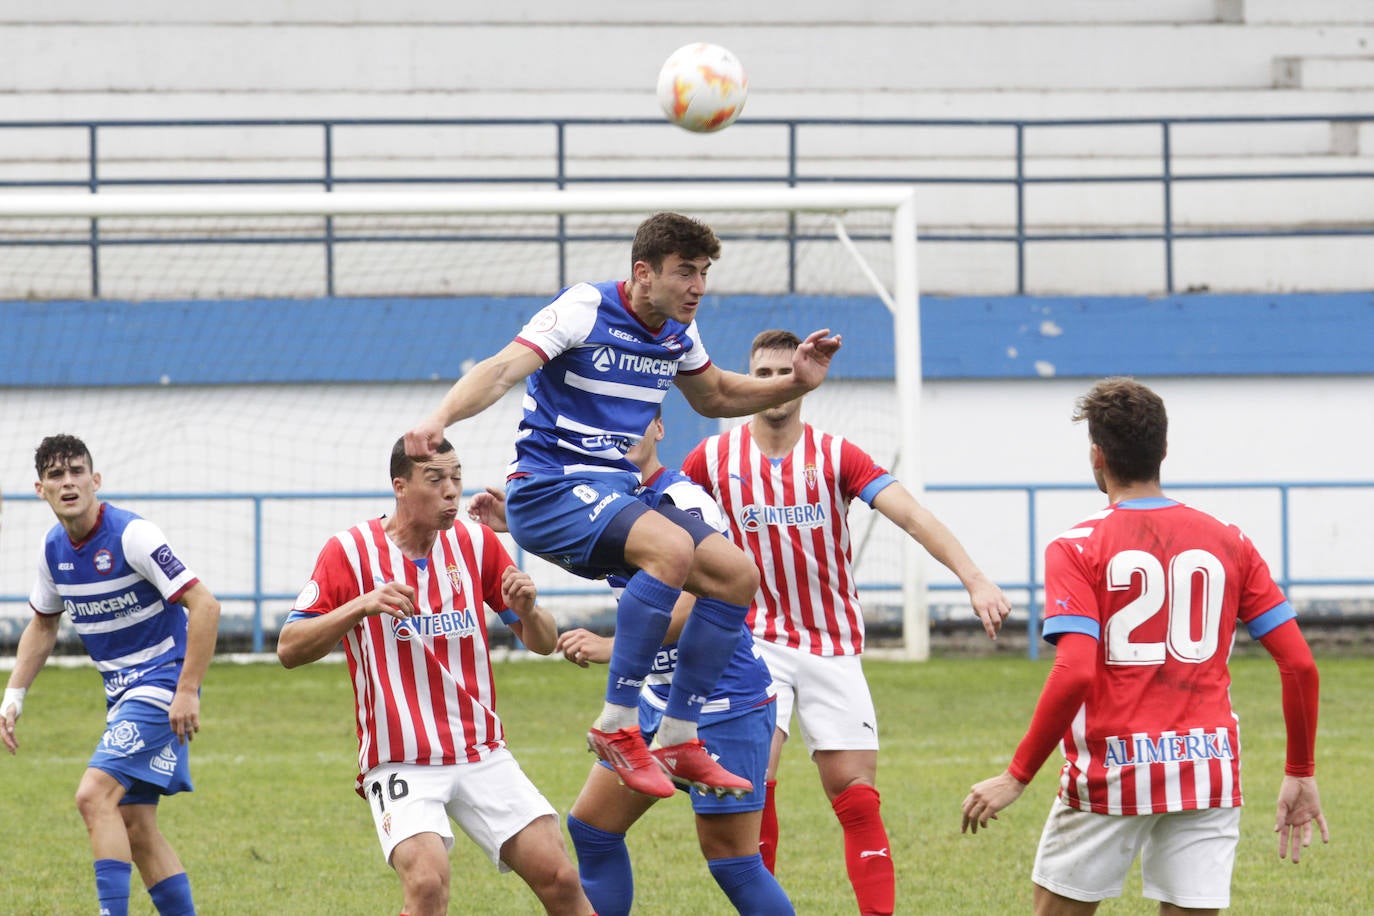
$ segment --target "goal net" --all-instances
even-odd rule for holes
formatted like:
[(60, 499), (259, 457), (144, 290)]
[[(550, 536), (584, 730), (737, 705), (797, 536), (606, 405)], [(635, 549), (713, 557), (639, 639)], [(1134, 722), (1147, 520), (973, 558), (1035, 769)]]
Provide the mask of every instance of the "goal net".
[[(500, 348), (564, 285), (625, 277), (634, 228), (651, 212), (676, 209), (712, 224), (724, 245), (698, 318), (707, 350), (722, 368), (745, 371), (748, 343), (759, 330), (779, 326), (803, 335), (825, 326), (845, 337), (826, 384), (806, 398), (805, 420), (858, 442), (919, 497), (920, 352), (913, 192), (907, 187), (693, 188), (479, 192), (26, 194), (0, 199), (0, 303), (6, 331), (0, 350), (6, 436), (0, 439), (0, 486), (6, 497), (0, 552), (0, 640), (8, 642), (23, 624), (38, 544), (53, 517), (33, 496), (32, 451), (43, 436), (67, 431), (87, 441), (106, 496), (154, 519), (225, 605), (225, 646), (267, 647), (328, 535), (391, 507), (387, 460), (391, 445), (471, 364)], [(929, 652), (925, 571), (935, 584), (956, 582), (902, 533), (856, 501), (850, 520), (871, 649), (922, 659)], [(519, 385), (494, 408), (451, 429), (469, 491), (501, 483), (521, 409)], [(604, 626), (614, 619), (609, 591), (534, 558), (522, 558), (561, 625)], [(682, 456), (703, 435), (746, 420), (708, 424), (669, 404), (668, 456)]]

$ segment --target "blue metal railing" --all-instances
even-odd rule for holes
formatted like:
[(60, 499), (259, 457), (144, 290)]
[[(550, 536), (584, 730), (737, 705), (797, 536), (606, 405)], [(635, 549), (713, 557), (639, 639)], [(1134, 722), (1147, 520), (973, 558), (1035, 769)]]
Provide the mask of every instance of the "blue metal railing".
[[(265, 603), (291, 601), (296, 593), (265, 590), (264, 571), (269, 545), (265, 536), (263, 505), (274, 502), (336, 500), (373, 500), (387, 505), (394, 495), (390, 492), (334, 491), (330, 492), (222, 493), (129, 493), (106, 496), (111, 502), (154, 501), (205, 501), (250, 503), (253, 509), (251, 591), (215, 591), (221, 602), (240, 602), (252, 604), (251, 634), (253, 651), (262, 652), (265, 645)], [(1360, 490), (1374, 492), (1374, 481), (1345, 481), (1169, 483), (1169, 492), (1197, 490), (1271, 492), (1279, 496), (1278, 518), (1279, 536), (1278, 556), (1267, 558), (1276, 565), (1275, 580), (1287, 594), (1294, 587), (1374, 587), (1374, 574), (1337, 577), (1297, 576), (1292, 570), (1292, 509), (1289, 495), (1295, 491), (1328, 490)], [(999, 577), (998, 584), (1005, 592), (1025, 592), (1030, 659), (1038, 658), (1043, 580), (1040, 558), (1043, 543), (1038, 534), (1038, 501), (1042, 494), (1067, 491), (1096, 492), (1089, 484), (1012, 483), (1008, 484), (930, 484), (924, 488), (930, 493), (1024, 493), (1026, 498), (1025, 555), (1025, 578), (1017, 579)], [(588, 582), (583, 586), (541, 589), (545, 597), (605, 596), (605, 583)], [(864, 581), (860, 589), (867, 593), (901, 593), (900, 581)], [(931, 591), (962, 592), (959, 583), (932, 583), (927, 586)], [(26, 602), (26, 594), (0, 594), (0, 602)], [(38, 502), (35, 495), (16, 494), (6, 498), (18, 502)], [(529, 562), (523, 551), (516, 550), (515, 560), (523, 567)], [(1076, 518), (1065, 518), (1063, 524), (1071, 524)]]
[[(216, 120), (0, 121), (0, 135), (23, 130), (69, 130), (85, 132), (85, 177), (0, 180), (0, 188), (82, 188), (94, 193), (109, 188), (214, 186), (319, 187), (325, 189), (403, 185), (526, 185), (565, 188), (573, 184), (614, 183), (655, 184), (693, 182), (797, 185), (809, 183), (895, 183), (919, 185), (992, 185), (1010, 188), (1014, 201), (1013, 232), (920, 233), (922, 243), (960, 242), (1012, 245), (1015, 253), (1015, 294), (1026, 294), (1027, 245), (1038, 242), (1160, 241), (1165, 293), (1175, 293), (1174, 260), (1176, 243), (1183, 240), (1374, 235), (1374, 224), (1317, 226), (1300, 223), (1261, 229), (1182, 229), (1175, 224), (1174, 192), (1179, 183), (1373, 180), (1372, 171), (1180, 172), (1174, 142), (1179, 129), (1206, 126), (1374, 123), (1374, 114), (1332, 114), (1328, 115), (1058, 119), (746, 119), (731, 127), (732, 132), (778, 133), (784, 140), (755, 158), (778, 163), (778, 171), (745, 173), (610, 175), (577, 175), (568, 165), (577, 155), (570, 147), (570, 128), (677, 130), (659, 119), (533, 118), (491, 119), (258, 119)], [(101, 138), (111, 132), (168, 129), (316, 129), (320, 131), (319, 167), (314, 175), (190, 177), (108, 177), (102, 173)], [(393, 128), (465, 128), (467, 129), (527, 127), (549, 129), (552, 147), (547, 170), (538, 174), (340, 175), (336, 135), (352, 128)], [(975, 129), (1010, 132), (1014, 151), (1009, 175), (925, 175), (915, 168), (857, 174), (805, 173), (807, 131), (826, 128), (899, 129)], [(1033, 186), (1158, 183), (1163, 198), (1160, 227), (1142, 231), (1030, 231), (1026, 224), (1026, 188)], [(1026, 133), (1083, 128), (1155, 127), (1160, 130), (1159, 170), (1140, 174), (1029, 175), (1026, 168)], [(238, 244), (267, 242), (320, 245), (324, 248), (325, 289), (334, 295), (336, 245), (361, 241), (427, 242), (500, 241), (500, 237), (476, 235), (352, 235), (338, 232), (331, 218), (319, 234), (235, 239), (176, 236), (177, 244)], [(162, 237), (102, 238), (98, 220), (91, 220), (86, 239), (0, 239), (0, 245), (85, 245), (91, 250), (91, 297), (100, 297), (100, 252), (106, 246), (159, 244), (170, 240)], [(561, 217), (552, 236), (524, 236), (520, 240), (556, 243), (560, 283), (566, 284), (567, 244), (597, 238), (571, 233)], [(795, 291), (797, 244), (814, 237), (798, 234), (794, 219), (787, 230), (790, 288)], [(678, 170), (682, 160), (672, 160), (669, 167)], [(1231, 155), (1250, 155), (1243, 147)]]

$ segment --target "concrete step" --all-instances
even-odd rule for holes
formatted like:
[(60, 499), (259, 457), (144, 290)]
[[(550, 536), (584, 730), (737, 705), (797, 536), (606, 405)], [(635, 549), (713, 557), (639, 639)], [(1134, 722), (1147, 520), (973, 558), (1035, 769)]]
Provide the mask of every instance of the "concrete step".
[(1304, 89), (1366, 89), (1374, 85), (1374, 56), (1332, 56), (1328, 57), (1279, 57), (1274, 62), (1275, 88)]
[(1221, 21), (1256, 25), (1319, 24), (1368, 24), (1374, 21), (1369, 5), (1358, 0), (1256, 0), (1216, 0), (1216, 14)]
[[(574, 23), (617, 26), (634, 20), (623, 0), (586, 0), (572, 5), (561, 0), (529, 0), (504, 6), (458, 3), (447, 0), (394, 0), (385, 4), (354, 3), (342, 5), (335, 0), (243, 0), (226, 7), (190, 3), (170, 7), (162, 0), (124, 0), (116, 5), (92, 5), (86, 0), (48, 0), (23, 12), (25, 22), (146, 23), (195, 23), (237, 26), (271, 23), (313, 24), (365, 28), (387, 25), (426, 23), (476, 25), (492, 23), (547, 26)], [(772, 4), (740, 3), (736, 0), (698, 0), (689, 6), (660, 5), (642, 11), (645, 18), (663, 26), (711, 29), (716, 25), (745, 23), (754, 25), (864, 23), (997, 23), (1206, 22), (1218, 20), (1217, 0), (1152, 0), (1148, 3), (1089, 0), (1042, 0), (1030, 5), (1021, 0), (980, 0), (976, 4), (952, 0), (923, 0), (918, 4), (885, 0), (864, 3), (860, 9), (826, 0), (792, 0), (784, 11)]]
[[(427, 24), (361, 29), (275, 23), (230, 27), (152, 22), (135, 25), (11, 24), (0, 29), (6, 52), (8, 92), (81, 91), (147, 92), (172, 91), (294, 92), (547, 91), (551, 86), (578, 91), (650, 91), (664, 57), (683, 41), (680, 26), (585, 24), (532, 28), (527, 24)], [(1263, 88), (1272, 83), (1272, 60), (1279, 57), (1359, 55), (1374, 47), (1374, 25), (1340, 26), (1161, 25), (1109, 24), (1002, 26), (991, 25), (829, 24), (722, 25), (711, 29), (711, 38), (741, 56), (756, 91), (802, 92), (922, 90)], [(511, 65), (521, 60), (540, 61), (542, 66)]]

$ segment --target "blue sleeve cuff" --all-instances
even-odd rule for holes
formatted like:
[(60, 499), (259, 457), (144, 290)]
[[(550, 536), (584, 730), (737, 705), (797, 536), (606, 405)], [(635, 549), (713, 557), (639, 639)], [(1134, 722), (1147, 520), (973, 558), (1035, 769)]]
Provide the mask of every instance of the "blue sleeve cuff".
[(890, 474), (883, 474), (866, 485), (860, 492), (859, 497), (862, 501), (871, 506), (873, 501), (881, 491), (891, 484), (896, 482), (896, 478)]
[(519, 621), (519, 617), (513, 610), (506, 608), (497, 613), (498, 615), (503, 622), (508, 626)]
[(283, 625), (299, 620), (314, 618), (319, 615), (296, 610), (292, 610), (284, 620)]
[(1289, 602), (1286, 600), (1255, 618), (1245, 623), (1246, 628), (1251, 638), (1258, 640), (1284, 623), (1296, 618), (1296, 612)]
[(1093, 618), (1077, 615), (1056, 615), (1045, 620), (1042, 630), (1042, 638), (1047, 642), (1054, 644), (1064, 635), (1070, 633), (1078, 633), (1089, 636), (1096, 640), (1100, 640), (1101, 623)]

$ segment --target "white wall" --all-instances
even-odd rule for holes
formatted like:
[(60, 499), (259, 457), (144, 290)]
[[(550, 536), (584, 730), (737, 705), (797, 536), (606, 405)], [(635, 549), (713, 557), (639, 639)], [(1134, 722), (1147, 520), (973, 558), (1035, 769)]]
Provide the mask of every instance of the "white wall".
[[(386, 461), (391, 442), (436, 402), (446, 386), (425, 385), (6, 391), (0, 455), (0, 485), (7, 494), (32, 493), (32, 451), (42, 436), (64, 430), (86, 438), (109, 493), (327, 492), (389, 490)], [(1164, 483), (1249, 481), (1374, 481), (1367, 458), (1374, 445), (1374, 377), (1328, 378), (1163, 379), (1152, 382), (1171, 409), (1171, 448)], [(1085, 430), (1069, 422), (1074, 399), (1089, 386), (1090, 380), (1048, 379), (1010, 382), (930, 382), (923, 389), (921, 475), (930, 484), (1089, 483)], [(1331, 578), (1369, 575), (1367, 558), (1374, 552), (1374, 489), (1295, 492), (1292, 507), (1293, 576)], [(252, 506), (190, 500), (130, 504), (160, 523), (211, 587), (225, 594), (252, 590)], [(267, 549), (263, 586), (269, 592), (293, 593), (307, 576), (325, 537), (389, 507), (389, 497), (354, 500), (271, 502), (264, 506)], [(1003, 581), (1025, 581), (1028, 561), (1026, 498), (1022, 493), (931, 493), (925, 498), (991, 575)], [(805, 414), (817, 425), (852, 437), (884, 464), (893, 464), (892, 404), (886, 384), (834, 383), (809, 396)], [(450, 429), (470, 487), (501, 483), (519, 410), (518, 394), (512, 394), (484, 415)], [(8, 500), (0, 540), (0, 594), (27, 594), (42, 533), (53, 521), (45, 504)], [(1280, 546), (1278, 500), (1274, 492), (1211, 490), (1177, 494), (1244, 527), (1276, 565)], [(1101, 495), (1087, 490), (1046, 494), (1037, 503), (1039, 545), (1102, 504)], [(860, 567), (866, 581), (889, 581), (898, 561), (895, 528), (875, 524)], [(581, 585), (540, 561), (530, 564), (542, 589)], [(855, 507), (857, 539), (868, 529), (867, 509)], [(930, 581), (952, 583), (950, 575), (930, 562)], [(913, 471), (899, 460), (895, 472), (910, 482)], [(0, 607), (0, 613), (24, 614), (19, 604)]]

